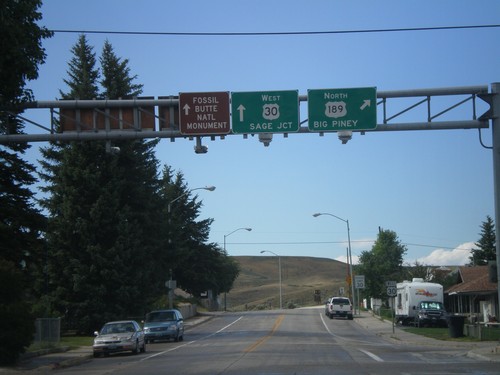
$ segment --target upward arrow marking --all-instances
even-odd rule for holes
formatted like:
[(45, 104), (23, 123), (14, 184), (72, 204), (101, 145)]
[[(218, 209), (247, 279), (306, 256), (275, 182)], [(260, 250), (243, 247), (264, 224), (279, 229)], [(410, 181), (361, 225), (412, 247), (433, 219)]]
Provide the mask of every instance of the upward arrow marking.
[(189, 115), (190, 106), (187, 104), (186, 103), (184, 107), (183, 107), (185, 115)]
[(242, 104), (238, 106), (237, 109), (239, 112), (239, 121), (242, 122), (244, 121), (244, 112), (246, 109)]

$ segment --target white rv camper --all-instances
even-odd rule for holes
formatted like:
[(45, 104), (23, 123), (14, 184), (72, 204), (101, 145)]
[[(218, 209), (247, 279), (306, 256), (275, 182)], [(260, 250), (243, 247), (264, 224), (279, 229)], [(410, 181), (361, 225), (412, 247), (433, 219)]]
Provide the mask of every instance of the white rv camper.
[(411, 281), (405, 281), (397, 284), (396, 309), (396, 321), (404, 325), (415, 322), (415, 319), (420, 309), (421, 302), (436, 302), (442, 306), (443, 302), (443, 286), (437, 283), (425, 282), (420, 278), (415, 278)]

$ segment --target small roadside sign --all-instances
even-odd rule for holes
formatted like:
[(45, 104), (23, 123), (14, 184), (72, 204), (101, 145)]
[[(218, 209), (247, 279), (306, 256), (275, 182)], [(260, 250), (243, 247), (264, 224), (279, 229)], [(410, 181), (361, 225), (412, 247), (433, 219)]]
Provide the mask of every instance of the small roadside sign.
[(354, 276), (355, 282), (355, 288), (358, 289), (364, 289), (365, 287), (365, 276), (363, 275), (356, 275)]
[(386, 291), (388, 296), (391, 297), (395, 297), (397, 294), (397, 288), (394, 286), (389, 286)]

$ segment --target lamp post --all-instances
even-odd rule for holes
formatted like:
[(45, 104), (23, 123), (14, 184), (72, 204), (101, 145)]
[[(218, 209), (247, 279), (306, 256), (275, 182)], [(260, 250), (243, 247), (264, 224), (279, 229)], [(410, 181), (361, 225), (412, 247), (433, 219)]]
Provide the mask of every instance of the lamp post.
[[(169, 232), (170, 234), (170, 223), (171, 219), (170, 215), (171, 211), (171, 205), (178, 200), (183, 197), (189, 194), (193, 191), (197, 190), (201, 190), (201, 189), (209, 191), (214, 191), (216, 187), (214, 186), (205, 186), (207, 187), (202, 187), (191, 189), (172, 200), (168, 203), (168, 208)], [(172, 272), (170, 272), (170, 278), (168, 282), (167, 280), (167, 283), (169, 290), (168, 296), (169, 300), (169, 308), (172, 309), (173, 307), (173, 287), (174, 283), (172, 279)], [(169, 239), (169, 244), (170, 242), (170, 237)]]
[(174, 202), (196, 190), (201, 190), (201, 189), (209, 191), (213, 191), (217, 188), (214, 186), (208, 186), (204, 187), (200, 187), (188, 190), (188, 191), (169, 202), (168, 207), (168, 211), (169, 215), (171, 211), (171, 206)]
[(282, 286), (281, 267), (281, 257), (277, 254), (271, 251), (268, 251), (264, 250), (259, 252), (262, 253), (266, 253), (266, 252), (274, 255), (278, 257), (279, 273), (279, 291), (280, 309), (284, 308), (282, 306)]
[(237, 231), (242, 230), (250, 231), (253, 229), (248, 227), (243, 227), (234, 230), (228, 234), (226, 235), (224, 235), (224, 252), (226, 252), (226, 238)]
[(351, 290), (352, 297), (353, 301), (353, 305), (355, 310), (354, 312), (356, 312), (356, 299), (354, 291), (353, 275), (352, 264), (352, 256), (351, 249), (350, 232), (349, 221), (345, 219), (343, 219), (337, 216), (330, 213), (315, 213), (312, 217), (317, 217), (323, 215), (331, 216), (346, 223), (347, 227), (348, 241), (348, 260), (350, 276)]
[[(252, 229), (253, 228), (246, 227), (242, 227), (237, 229), (236, 229), (226, 235), (224, 235), (224, 239), (223, 246), (224, 252), (226, 255), (226, 238), (237, 231), (242, 230), (251, 231)], [(227, 292), (225, 292), (224, 295), (224, 311), (227, 311)]]

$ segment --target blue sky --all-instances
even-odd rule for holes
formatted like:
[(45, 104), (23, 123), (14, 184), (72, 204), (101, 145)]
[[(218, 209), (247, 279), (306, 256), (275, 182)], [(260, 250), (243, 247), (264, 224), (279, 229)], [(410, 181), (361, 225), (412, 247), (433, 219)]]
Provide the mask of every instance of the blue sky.
[[(494, 218), (492, 153), (480, 145), (477, 130), (440, 130), (357, 134), (344, 146), (334, 134), (304, 134), (276, 135), (268, 148), (255, 137), (229, 136), (222, 140), (203, 139), (209, 153), (201, 155), (193, 153), (194, 142), (187, 139), (161, 140), (156, 154), (160, 161), (182, 172), (191, 189), (214, 184), (216, 191), (195, 191), (203, 202), (201, 218), (214, 218), (209, 241), (222, 244), (226, 234), (226, 249), (230, 255), (259, 255), (263, 249), (284, 256), (312, 256), (344, 260), (347, 244), (346, 224), (330, 216), (312, 217), (314, 212), (325, 212), (349, 220), (353, 257), (371, 248), (380, 228), (394, 230), (408, 251), (404, 261), (437, 265), (466, 263), (471, 244), (479, 239), (480, 226), (488, 214)], [(99, 56), (105, 40), (109, 39), (118, 56), (128, 59), (132, 74), (136, 74), (146, 96), (176, 95), (180, 92), (298, 90), (300, 95), (306, 95), (308, 89), (374, 87), (379, 91), (482, 85), (498, 82), (500, 77), (500, 28), (478, 29), (303, 35), (239, 36), (173, 36), (89, 34), (87, 39)], [(122, 0), (88, 1), (46, 0), (42, 8), (44, 26), (50, 29), (207, 33), (359, 30), (500, 24), (500, 1), (294, 1), (200, 1)], [(29, 84), (38, 100), (56, 100), (64, 86), (68, 64), (78, 33), (56, 33), (54, 37), (43, 42), (48, 58), (41, 68), (39, 79)], [(28, 117), (49, 125), (49, 111), (33, 110)], [(36, 143), (27, 158), (36, 163), (40, 143)], [(491, 145), (491, 129), (483, 131), (483, 142)], [(300, 120), (307, 120), (307, 106), (300, 106)], [(421, 116), (408, 114), (407, 121), (423, 121)], [(243, 227), (251, 227), (253, 231), (236, 230)], [(39, 129), (27, 128), (29, 132), (40, 133)]]

